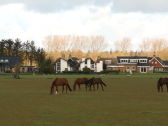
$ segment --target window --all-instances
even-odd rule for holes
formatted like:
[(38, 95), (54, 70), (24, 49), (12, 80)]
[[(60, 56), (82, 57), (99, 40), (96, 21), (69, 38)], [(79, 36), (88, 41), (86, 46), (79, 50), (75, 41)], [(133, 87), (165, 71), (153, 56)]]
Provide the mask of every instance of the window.
[(130, 59), (130, 62), (133, 63), (137, 63), (137, 60), (135, 59)]
[(140, 69), (140, 72), (145, 73), (147, 72), (147, 68), (143, 67)]
[(154, 63), (157, 64), (157, 62)]
[(105, 60), (105, 64), (111, 64), (111, 60)]
[(9, 62), (7, 58), (5, 61), (6, 63)]
[(139, 62), (142, 63), (147, 63), (147, 60), (145, 59), (140, 59)]
[(128, 59), (121, 59), (120, 62), (123, 63), (128, 63)]

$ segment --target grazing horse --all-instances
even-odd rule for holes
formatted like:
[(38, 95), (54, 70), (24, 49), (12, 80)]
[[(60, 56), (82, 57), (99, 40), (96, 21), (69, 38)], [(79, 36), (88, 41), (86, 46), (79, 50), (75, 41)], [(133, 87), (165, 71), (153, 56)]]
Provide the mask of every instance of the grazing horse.
[(74, 92), (76, 89), (77, 84), (79, 89), (80, 89), (80, 85), (83, 84), (85, 85), (85, 88), (87, 92), (88, 80), (87, 78), (77, 78), (74, 83), (73, 88)]
[(168, 91), (168, 78), (159, 78), (158, 83), (157, 81), (157, 86), (158, 92), (160, 92), (160, 88), (161, 88), (161, 92), (163, 92), (163, 85), (166, 85), (167, 87), (167, 93)]
[(64, 86), (66, 86), (66, 92), (67, 94), (67, 89), (68, 87), (69, 91), (73, 91), (72, 90), (69, 84), (67, 79), (63, 78), (57, 78), (52, 82), (50, 94), (53, 94), (54, 91), (54, 87), (56, 87), (56, 95), (58, 92), (58, 86), (62, 86), (62, 94), (64, 91)]
[(95, 85), (97, 85), (97, 91), (99, 88), (99, 84), (102, 88), (102, 91), (104, 91), (104, 90), (103, 86), (107, 86), (102, 80), (101, 78), (94, 78), (94, 77), (88, 80), (89, 85), (88, 83), (88, 86), (90, 86), (90, 90), (91, 90), (91, 86), (93, 86), (94, 91), (95, 89)]

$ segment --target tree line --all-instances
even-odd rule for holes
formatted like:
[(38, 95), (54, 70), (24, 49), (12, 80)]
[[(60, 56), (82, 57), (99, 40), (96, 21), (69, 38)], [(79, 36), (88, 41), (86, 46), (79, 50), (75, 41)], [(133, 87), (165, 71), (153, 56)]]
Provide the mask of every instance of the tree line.
[(53, 72), (52, 61), (50, 58), (46, 58), (46, 53), (44, 49), (35, 46), (35, 42), (33, 41), (29, 41), (23, 42), (19, 39), (11, 40), (13, 39), (2, 39), (0, 42), (0, 55), (3, 56), (19, 56), (21, 57), (21, 61), (20, 65), (25, 65), (30, 66), (35, 65), (39, 68), (39, 72), (42, 73), (48, 73)]
[[(69, 56), (70, 55), (78, 58), (85, 57), (90, 57), (96, 60), (98, 56), (99, 57), (110, 58), (114, 58), (118, 56), (153, 56), (154, 54), (159, 57), (165, 60), (168, 60), (168, 55), (167, 57), (168, 49), (168, 42), (166, 39), (158, 38), (147, 38), (143, 39), (137, 47), (139, 47), (137, 50), (133, 49), (133, 42), (130, 37), (126, 37), (120, 40), (114, 42), (113, 45), (109, 45), (109, 44), (106, 39), (102, 36), (81, 36), (61, 35), (63, 36), (58, 35), (54, 35), (52, 36), (47, 36), (44, 41), (44, 44), (46, 48), (48, 56), (53, 57), (53, 59), (60, 57), (64, 58), (68, 58)], [(112, 49), (116, 48), (115, 49), (115, 50)]]

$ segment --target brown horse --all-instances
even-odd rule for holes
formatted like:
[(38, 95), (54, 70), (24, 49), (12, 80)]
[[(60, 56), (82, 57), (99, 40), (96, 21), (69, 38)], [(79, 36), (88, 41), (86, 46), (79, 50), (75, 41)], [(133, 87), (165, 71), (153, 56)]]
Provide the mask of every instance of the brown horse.
[(90, 85), (90, 89), (91, 91), (91, 86), (93, 86), (94, 91), (95, 89), (95, 85), (97, 85), (97, 91), (99, 88), (99, 84), (102, 88), (102, 91), (104, 91), (104, 90), (103, 86), (107, 86), (102, 80), (101, 78), (94, 78), (94, 77), (88, 80), (89, 85), (88, 83), (89, 87)]
[(74, 92), (76, 89), (77, 84), (79, 89), (80, 89), (80, 85), (83, 84), (85, 85), (85, 88), (87, 92), (88, 80), (87, 78), (77, 78), (74, 83), (73, 88)]
[(161, 88), (161, 92), (163, 92), (163, 85), (166, 85), (167, 89), (167, 93), (168, 91), (168, 78), (159, 78), (158, 83), (157, 81), (157, 86), (158, 92), (160, 92), (160, 88)]
[(56, 95), (58, 92), (58, 86), (62, 86), (62, 94), (64, 91), (64, 86), (66, 86), (66, 92), (67, 94), (67, 89), (68, 87), (69, 91), (73, 91), (72, 90), (69, 84), (67, 79), (63, 78), (57, 78), (52, 82), (50, 94), (53, 94), (54, 91), (54, 87), (56, 87)]

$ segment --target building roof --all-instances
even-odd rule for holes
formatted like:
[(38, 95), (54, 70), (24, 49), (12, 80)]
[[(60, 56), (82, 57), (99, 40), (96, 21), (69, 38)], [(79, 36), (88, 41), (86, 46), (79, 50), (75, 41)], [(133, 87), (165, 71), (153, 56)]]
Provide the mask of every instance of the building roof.
[(150, 64), (148, 63), (137, 63), (137, 66), (150, 66)]
[(96, 62), (98, 62), (103, 61), (105, 65), (107, 60), (108, 62), (110, 59), (111, 62), (109, 63), (111, 64), (107, 63), (107, 65), (116, 65), (117, 63), (117, 58), (99, 58), (99, 60), (98, 58)]
[(82, 61), (81, 62), (81, 63), (84, 62), (86, 63), (88, 59), (89, 60), (90, 59), (91, 60), (91, 64), (95, 63), (92, 58), (86, 58)]
[(66, 61), (68, 61), (63, 58), (57, 58), (55, 62), (56, 63), (57, 62), (61, 59)]
[(168, 66), (168, 61), (163, 61), (163, 64), (167, 66)]
[(6, 64), (10, 67), (13, 67), (17, 64), (21, 62), (21, 57), (17, 56), (0, 56), (0, 63)]
[(117, 59), (145, 59), (149, 57), (143, 56), (118, 56)]

